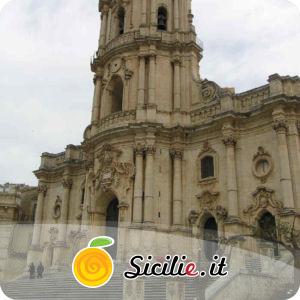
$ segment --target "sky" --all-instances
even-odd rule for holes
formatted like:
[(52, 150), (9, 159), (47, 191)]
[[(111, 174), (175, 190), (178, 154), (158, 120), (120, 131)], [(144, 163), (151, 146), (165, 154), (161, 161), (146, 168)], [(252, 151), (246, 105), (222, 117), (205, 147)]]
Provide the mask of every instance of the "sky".
[[(7, 182), (34, 184), (38, 184), (32, 172), (39, 167), (41, 153), (46, 152), (58, 153), (64, 151), (67, 144), (81, 144), (83, 133), (90, 120), (93, 91), (92, 75), (89, 64), (90, 58), (96, 50), (100, 27), (100, 20), (98, 10), (98, 0), (12, 0), (5, 4), (6, 0), (0, 0), (0, 184)], [(200, 76), (215, 81), (222, 86), (235, 87), (238, 92), (266, 84), (269, 75), (275, 73), (282, 75), (300, 75), (300, 13), (296, 6), (287, 0), (226, 0), (226, 5), (224, 0), (193, 0), (194, 21), (199, 38), (204, 42), (204, 57), (201, 62)]]

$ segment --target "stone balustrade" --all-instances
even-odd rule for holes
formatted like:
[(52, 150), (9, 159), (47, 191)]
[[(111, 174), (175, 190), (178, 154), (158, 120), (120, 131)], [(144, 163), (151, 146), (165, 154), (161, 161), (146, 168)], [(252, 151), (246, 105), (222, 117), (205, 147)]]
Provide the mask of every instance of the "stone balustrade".
[[(202, 42), (196, 39), (196, 35), (192, 32), (178, 32), (174, 33), (164, 32), (157, 32), (151, 35), (150, 39), (152, 38), (159, 41), (167, 43), (175, 43), (173, 42), (185, 43), (196, 42), (202, 49)], [(104, 48), (101, 49), (101, 53), (102, 55), (113, 49), (115, 49), (124, 45), (134, 43), (137, 41), (140, 41), (147, 38), (139, 31), (131, 31), (117, 37), (111, 40), (106, 44)], [(146, 37), (149, 39), (149, 36)]]
[(215, 116), (219, 113), (221, 112), (221, 107), (220, 103), (213, 105), (204, 107), (191, 112), (191, 122), (199, 124), (208, 122), (212, 121)]
[(113, 127), (122, 125), (123, 124), (127, 124), (132, 121), (135, 121), (136, 119), (136, 111), (134, 110), (130, 110), (132, 111), (123, 111), (112, 114), (100, 120), (98, 127), (98, 132), (102, 131), (113, 128)]
[(251, 90), (243, 93), (237, 94), (234, 99), (235, 101), (235, 110), (238, 112), (248, 112), (252, 110), (256, 107), (262, 105), (264, 101), (270, 97), (269, 85), (265, 85), (256, 89)]

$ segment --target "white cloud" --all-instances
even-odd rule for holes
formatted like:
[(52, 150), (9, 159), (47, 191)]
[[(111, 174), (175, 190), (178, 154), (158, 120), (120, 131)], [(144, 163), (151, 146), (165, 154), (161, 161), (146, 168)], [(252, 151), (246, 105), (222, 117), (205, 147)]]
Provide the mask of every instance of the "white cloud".
[[(0, 183), (5, 181), (35, 183), (35, 179), (31, 172), (38, 167), (41, 153), (46, 151), (53, 152), (61, 152), (68, 143), (81, 143), (83, 130), (89, 124), (93, 90), (92, 77), (89, 67), (89, 58), (97, 46), (99, 30), (99, 16), (97, 8), (98, 0), (11, 0), (0, 12), (0, 105)], [(296, 75), (300, 73), (300, 23), (299, 13), (293, 4), (284, 0), (253, 0), (249, 1), (231, 0), (224, 1), (218, 0), (193, 0), (193, 6), (197, 31), (205, 46), (204, 57), (201, 63), (201, 76), (214, 80), (224, 86), (235, 86), (239, 90), (249, 89), (265, 83), (269, 74), (276, 73)], [(0, 0), (0, 9), (6, 1)]]

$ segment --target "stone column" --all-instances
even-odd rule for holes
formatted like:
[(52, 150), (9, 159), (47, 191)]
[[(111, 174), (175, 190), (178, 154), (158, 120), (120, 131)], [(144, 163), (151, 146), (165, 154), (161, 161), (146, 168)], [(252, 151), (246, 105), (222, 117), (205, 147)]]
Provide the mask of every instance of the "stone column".
[(64, 189), (63, 198), (61, 209), (61, 214), (59, 222), (58, 240), (55, 244), (53, 255), (53, 261), (52, 270), (56, 270), (60, 269), (68, 264), (68, 258), (67, 239), (67, 232), (68, 216), (70, 195), (70, 191), (72, 187), (72, 180), (67, 178), (63, 180), (62, 184)]
[(228, 209), (229, 217), (233, 218), (231, 217), (237, 218), (239, 214), (238, 200), (237, 185), (236, 166), (235, 149), (237, 141), (236, 140), (233, 136), (226, 136), (223, 140), (224, 144), (226, 147), (226, 151), (227, 173), (227, 181)]
[(276, 132), (278, 148), (279, 159), (280, 171), (280, 177), (282, 193), (283, 200), (285, 208), (294, 208), (294, 201), (292, 185), (291, 176), (290, 164), (289, 157), (287, 142), (287, 134), (288, 128), (286, 120), (281, 119), (281, 120), (276, 119), (274, 122), (273, 128)]
[(180, 60), (181, 59), (177, 58), (173, 60), (174, 68), (174, 111), (180, 111), (181, 107), (181, 90), (180, 86), (181, 82), (180, 71)]
[(43, 218), (43, 213), (44, 201), (47, 191), (47, 187), (48, 186), (40, 184), (38, 188), (38, 197), (36, 210), (35, 215), (35, 220), (33, 233), (32, 242), (32, 246), (35, 247), (39, 248), (40, 246), (40, 239), (41, 229)]
[(86, 160), (85, 163), (86, 172), (85, 181), (85, 190), (84, 201), (82, 211), (81, 230), (82, 231), (86, 231), (88, 230), (88, 226), (90, 226), (89, 212), (90, 206), (90, 181), (89, 183), (90, 174), (93, 174), (93, 166), (94, 168), (93, 161), (91, 160)]
[(58, 237), (58, 241), (63, 244), (67, 243), (66, 242), (67, 229), (68, 219), (69, 206), (70, 198), (70, 191), (72, 187), (72, 180), (70, 179), (64, 179), (62, 184), (64, 189), (64, 193), (63, 198), (61, 210), (60, 223), (61, 226), (60, 227)]
[(289, 124), (288, 145), (290, 155), (291, 169), (292, 179), (294, 191), (294, 195), (295, 207), (300, 210), (300, 154), (299, 134), (300, 128), (300, 123), (298, 123), (295, 114), (291, 119)]
[(145, 188), (144, 209), (144, 223), (153, 224), (154, 222), (154, 168), (154, 157), (156, 150), (155, 146), (154, 145), (150, 145), (146, 147), (146, 160), (145, 181)]
[(147, 22), (147, 0), (141, 0), (142, 2), (142, 26), (146, 26)]
[(95, 87), (93, 103), (92, 116), (92, 124), (95, 125), (97, 124), (100, 118), (100, 106), (101, 92), (101, 88), (102, 84), (101, 83), (101, 79), (99, 76), (95, 75), (94, 79), (94, 83)]
[(145, 58), (144, 56), (140, 56), (139, 61), (139, 74), (138, 91), (138, 107), (141, 108), (145, 103)]
[(174, 30), (179, 30), (179, 3), (178, 1), (180, 0), (174, 0)]
[(156, 29), (157, 23), (157, 9), (156, 0), (151, 0), (151, 26), (155, 27)]
[(101, 28), (100, 35), (99, 46), (100, 48), (104, 48), (106, 43), (106, 32), (108, 16), (108, 11), (109, 9), (106, 5), (103, 9), (101, 17)]
[(112, 17), (112, 11), (113, 10), (109, 9), (107, 14), (107, 18), (106, 33), (106, 42), (107, 44), (110, 40), (110, 30), (112, 26), (110, 25), (112, 25), (111, 21)]
[(173, 225), (178, 226), (182, 225), (183, 214), (182, 209), (183, 209), (182, 204), (182, 163), (183, 153), (181, 150), (177, 149), (172, 149), (170, 152), (171, 156), (173, 160)]
[(124, 91), (124, 95), (123, 110), (125, 111), (129, 111), (130, 109), (130, 100), (131, 84), (131, 80), (133, 73), (133, 72), (128, 70), (126, 71), (125, 72), (125, 80)]
[(149, 58), (149, 81), (148, 100), (148, 104), (155, 104), (155, 89), (156, 71), (156, 57), (153, 53)]
[(138, 224), (142, 223), (143, 196), (143, 159), (144, 149), (145, 148), (138, 144), (135, 150), (135, 172), (134, 193), (133, 214), (133, 223), (137, 223)]

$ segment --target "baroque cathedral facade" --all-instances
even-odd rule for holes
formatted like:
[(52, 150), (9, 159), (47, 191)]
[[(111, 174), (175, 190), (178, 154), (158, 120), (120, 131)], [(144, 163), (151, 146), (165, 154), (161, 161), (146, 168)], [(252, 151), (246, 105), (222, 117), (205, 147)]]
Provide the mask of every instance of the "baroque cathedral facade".
[[(157, 256), (168, 253), (197, 255), (200, 246), (195, 241), (208, 240), (214, 242), (236, 236), (249, 235), (253, 227), (277, 226), (281, 222), (294, 223), (300, 228), (300, 146), (299, 142), (300, 120), (300, 77), (271, 75), (266, 85), (241, 93), (236, 93), (234, 88), (221, 87), (216, 83), (201, 77), (199, 67), (203, 50), (195, 32), (190, 0), (100, 0), (99, 9), (101, 20), (99, 47), (91, 63), (95, 86), (92, 110), (91, 124), (85, 129), (83, 143), (79, 146), (69, 145), (62, 154), (42, 153), (40, 168), (34, 172), (39, 181), (38, 196), (32, 240), (26, 263), (42, 261), (47, 268), (59, 268), (70, 263), (78, 250), (85, 246), (89, 238), (100, 235), (108, 235), (115, 238), (117, 247), (111, 252), (116, 260), (126, 261), (134, 254), (144, 251)], [(191, 236), (193, 241), (179, 242)]]

